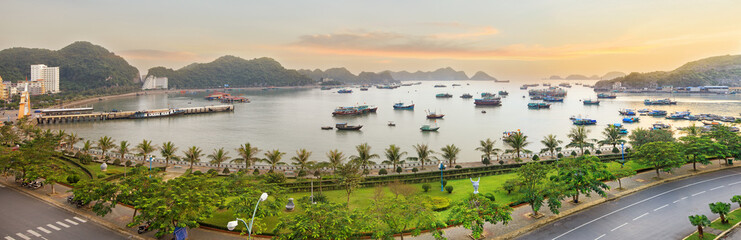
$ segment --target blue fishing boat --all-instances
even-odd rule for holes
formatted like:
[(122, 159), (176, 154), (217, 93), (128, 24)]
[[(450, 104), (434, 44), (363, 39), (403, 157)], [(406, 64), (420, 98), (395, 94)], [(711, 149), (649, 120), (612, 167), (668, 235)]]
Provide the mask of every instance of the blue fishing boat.
[(559, 97), (553, 97), (547, 96), (549, 97), (544, 97), (542, 100), (546, 102), (563, 102), (564, 99)]
[(635, 111), (631, 109), (621, 109), (623, 110), (619, 110), (620, 115), (628, 116), (632, 116), (636, 115)]
[(615, 99), (616, 97), (616, 95), (612, 94), (601, 93), (597, 95), (598, 98), (603, 99)]
[(169, 109), (165, 111), (138, 111), (133, 114), (133, 115), (129, 116), (130, 119), (136, 119), (151, 118), (164, 117), (180, 115), (184, 114), (185, 112), (184, 110), (170, 109)]
[(588, 99), (584, 100), (583, 99), (583, 104), (586, 105), (599, 105), (600, 101), (599, 100), (595, 100)]
[(592, 119), (587, 119), (577, 118), (571, 121), (575, 125), (583, 126), (586, 125), (594, 125), (598, 122), (596, 120)]
[(666, 119), (684, 119), (688, 116), (690, 116), (690, 112), (688, 111), (684, 111), (682, 112), (676, 112), (666, 117)]
[(550, 106), (550, 104), (546, 103), (528, 103), (528, 105), (527, 105), (529, 109), (538, 109), (549, 108)]
[(626, 117), (621, 120), (625, 123), (635, 123), (640, 121), (639, 117)]
[(655, 130), (670, 129), (671, 127), (672, 126), (659, 122), (652, 124), (652, 130)]
[(424, 125), (419, 129), (422, 131), (436, 131), (441, 127), (437, 126), (433, 126), (435, 127), (428, 125)]
[(651, 116), (657, 117), (660, 116), (666, 116), (667, 114), (667, 112), (663, 110), (653, 110), (650, 112), (646, 113), (646, 115)]
[(492, 93), (484, 92), (485, 93), (481, 93), (481, 97), (483, 98), (490, 97), (495, 97), (496, 94)]
[(678, 103), (675, 101), (673, 101), (669, 99), (663, 99), (655, 100), (645, 99), (644, 102), (645, 105), (675, 105)]
[(352, 93), (352, 90), (348, 89), (342, 89), (337, 92), (338, 93)]
[(474, 104), (477, 106), (481, 105), (484, 106), (497, 106), (501, 105), (501, 101), (500, 98), (490, 97), (484, 97), (486, 98), (476, 99), (474, 100)]
[(454, 96), (448, 93), (439, 93), (441, 94), (436, 94), (436, 98), (450, 98)]
[(497, 93), (501, 96), (507, 96), (509, 93), (506, 91), (500, 91)]
[(400, 102), (393, 105), (394, 110), (413, 110), (415, 105), (414, 104), (406, 105), (404, 103)]
[(460, 97), (465, 99), (469, 99), (473, 97), (471, 94), (466, 93), (460, 96)]
[(618, 129), (618, 133), (622, 135), (628, 134), (628, 130), (624, 128), (623, 128), (622, 124), (618, 123), (613, 123), (615, 124), (609, 124), (607, 125)]

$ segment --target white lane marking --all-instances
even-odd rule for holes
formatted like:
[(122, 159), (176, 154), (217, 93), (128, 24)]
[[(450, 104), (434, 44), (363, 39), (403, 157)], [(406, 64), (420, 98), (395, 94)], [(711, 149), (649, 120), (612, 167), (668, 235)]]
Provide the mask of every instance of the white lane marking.
[(616, 227), (610, 231), (614, 231), (628, 224), (627, 222), (623, 224), (617, 227)]
[(703, 191), (690, 195), (694, 197), (695, 196), (706, 192), (707, 191)]
[(21, 233), (16, 233), (17, 236), (22, 237), (20, 238), (27, 240), (29, 240), (32, 239), (26, 236)]
[(571, 229), (568, 231), (561, 234), (557, 236), (552, 239), (553, 240), (557, 239), (563, 236), (594, 222), (613, 214), (628, 208), (644, 202), (655, 198), (663, 195), (680, 189), (707, 182), (712, 181), (723, 178), (732, 177), (732, 176), (741, 175), (741, 173), (733, 174), (714, 178), (688, 184), (684, 186), (675, 188), (653, 196), (634, 203), (601, 216), (583, 224)]
[(647, 212), (633, 219), (633, 221), (635, 221), (649, 214), (649, 212)]
[(49, 224), (45, 225), (52, 229), (57, 231), (61, 230), (61, 229), (51, 224)]
[(668, 206), (668, 204), (666, 204), (662, 206), (653, 210), (653, 211), (657, 211), (663, 208)]
[(82, 223), (84, 223), (87, 221), (83, 219), (78, 217), (73, 217), (74, 219)]
[(598, 240), (605, 236), (607, 234), (603, 234), (598, 237), (593, 240)]
[(41, 237), (41, 234), (38, 233), (32, 230), (28, 230), (26, 231), (36, 237)]
[(70, 223), (74, 225), (78, 225), (78, 223), (73, 221), (69, 219), (65, 219), (65, 221)]
[(737, 182), (736, 182), (728, 184), (728, 186), (729, 186), (741, 183), (741, 181)]
[(680, 201), (688, 198), (689, 197), (684, 197), (682, 198), (681, 198), (677, 200), (673, 201), (673, 203), (676, 203)]
[(52, 232), (42, 227), (37, 227), (37, 229), (47, 234), (49, 234)]
[(3, 237), (7, 240), (15, 240), (15, 239), (9, 236)]
[(718, 189), (723, 187), (725, 186), (720, 185), (722, 186), (720, 186), (710, 189), (710, 191)]
[(58, 221), (55, 223), (63, 227), (67, 228), (71, 227), (70, 226), (61, 222)]

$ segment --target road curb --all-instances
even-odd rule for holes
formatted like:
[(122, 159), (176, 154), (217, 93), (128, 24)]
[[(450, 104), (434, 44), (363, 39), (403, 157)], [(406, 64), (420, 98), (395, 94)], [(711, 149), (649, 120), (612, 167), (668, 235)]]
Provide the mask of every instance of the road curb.
[(698, 175), (710, 173), (723, 170), (741, 167), (741, 164), (727, 167), (708, 170), (700, 172), (696, 172), (674, 177), (668, 178), (621, 192), (610, 198), (602, 198), (598, 200), (564, 211), (557, 215), (535, 222), (535, 223), (493, 239), (513, 239), (521, 235), (568, 216), (588, 209), (597, 205), (610, 201), (616, 200), (642, 190), (662, 184)]
[(13, 184), (2, 184), (7, 187), (23, 194), (39, 200), (46, 203), (74, 214), (80, 215), (86, 218), (92, 222), (102, 227), (106, 228), (119, 234), (130, 239), (146, 240), (150, 240), (154, 238), (147, 238), (137, 235), (135, 235), (128, 231), (108, 221), (101, 219), (94, 215), (84, 211), (80, 211), (76, 209), (72, 209), (71, 207), (53, 200), (48, 197), (41, 194), (36, 193), (28, 191)]

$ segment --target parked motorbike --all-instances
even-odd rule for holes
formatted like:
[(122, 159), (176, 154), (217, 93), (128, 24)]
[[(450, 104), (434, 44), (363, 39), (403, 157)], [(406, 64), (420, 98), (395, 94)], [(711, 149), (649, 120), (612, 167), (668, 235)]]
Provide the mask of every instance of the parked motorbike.
[(149, 222), (147, 222), (143, 225), (139, 226), (137, 232), (140, 234), (142, 234), (150, 230), (151, 223)]

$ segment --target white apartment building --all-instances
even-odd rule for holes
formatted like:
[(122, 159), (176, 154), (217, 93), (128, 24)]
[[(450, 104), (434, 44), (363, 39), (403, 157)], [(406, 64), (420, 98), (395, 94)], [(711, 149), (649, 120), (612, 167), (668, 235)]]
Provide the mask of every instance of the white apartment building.
[(31, 78), (30, 80), (34, 81), (38, 80), (43, 82), (44, 84), (45, 91), (51, 93), (56, 93), (60, 92), (59, 85), (59, 67), (48, 67), (43, 64), (39, 64), (35, 65), (31, 65)]
[(145, 80), (143, 85), (142, 86), (142, 90), (157, 89), (168, 89), (168, 78), (166, 77), (157, 77), (150, 75)]

